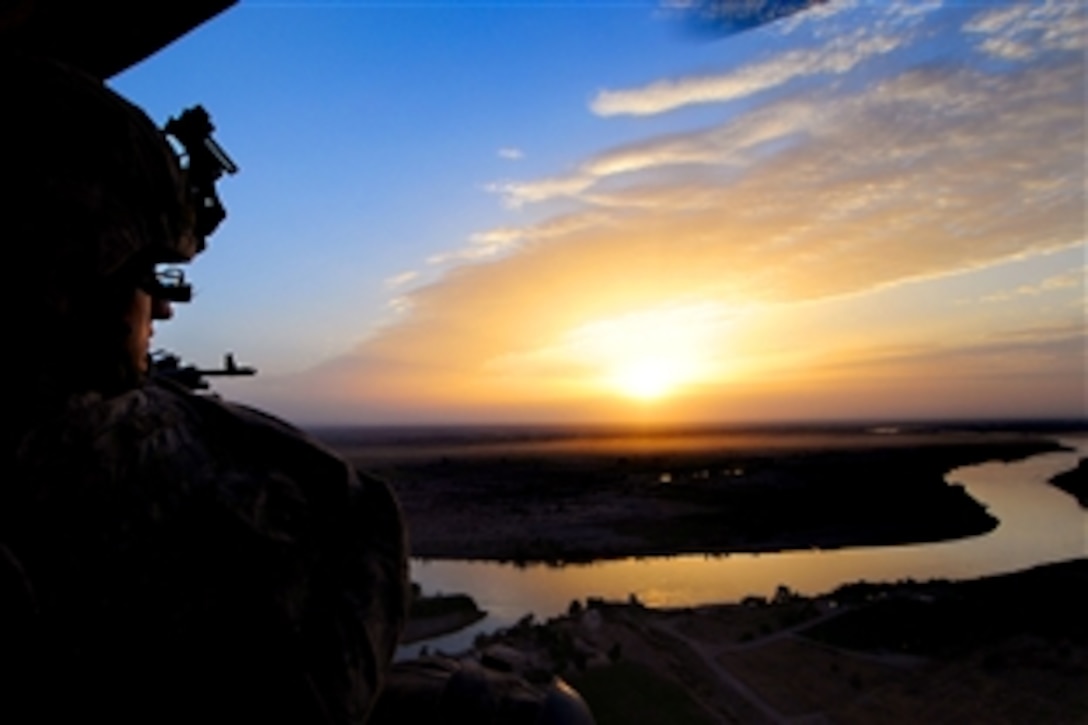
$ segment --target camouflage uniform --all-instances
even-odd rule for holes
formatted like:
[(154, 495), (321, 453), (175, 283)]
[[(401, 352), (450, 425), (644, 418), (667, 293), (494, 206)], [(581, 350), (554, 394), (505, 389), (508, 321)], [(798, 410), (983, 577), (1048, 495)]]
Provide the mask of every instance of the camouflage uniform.
[(407, 577), (405, 533), (398, 506), (385, 484), (359, 477), (350, 466), (300, 432), (270, 417), (148, 379), (130, 353), (126, 312), (156, 262), (186, 262), (201, 250), (222, 214), (208, 221), (215, 190), (201, 184), (189, 145), (185, 167), (148, 116), (92, 77), (48, 60), (0, 54), (0, 175), (4, 189), (0, 204), (9, 297), (2, 326), (19, 351), (10, 358), (7, 403), (8, 466), (0, 489), (0, 666), (0, 720), (139, 722), (364, 722), (380, 689), (405, 618)]
[(349, 466), (298, 431), (259, 413), (153, 382), (110, 398), (92, 392), (73, 396), (60, 414), (26, 433), (15, 448), (15, 474), (4, 491), (4, 540), (30, 586), (32, 634), (24, 641), (35, 669), (24, 669), (43, 723), (96, 712), (113, 721), (363, 722), (372, 705), (403, 624), (406, 595), (406, 547), (399, 509), (389, 489), (378, 481), (360, 478)]

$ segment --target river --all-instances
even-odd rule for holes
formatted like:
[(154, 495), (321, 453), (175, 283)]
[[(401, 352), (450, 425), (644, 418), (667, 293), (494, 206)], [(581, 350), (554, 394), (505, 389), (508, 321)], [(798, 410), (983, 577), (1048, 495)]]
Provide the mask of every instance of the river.
[(542, 619), (566, 611), (571, 601), (595, 597), (623, 601), (633, 595), (649, 606), (682, 606), (738, 601), (748, 595), (771, 596), (780, 584), (805, 595), (821, 594), (848, 582), (971, 578), (1023, 569), (1040, 564), (1088, 556), (1088, 512), (1071, 496), (1047, 483), (1054, 476), (1075, 467), (1079, 459), (1088, 455), (1088, 436), (1062, 438), (1061, 443), (1075, 450), (1038, 455), (1011, 463), (992, 462), (955, 469), (946, 475), (947, 482), (961, 484), (1001, 522), (996, 529), (984, 535), (936, 543), (753, 554), (709, 556), (696, 555), (618, 560), (557, 567), (534, 565), (525, 567), (491, 562), (413, 560), (412, 575), (426, 593), (468, 592), (489, 615), (466, 630), (399, 650), (398, 657), (413, 656), (423, 645), (450, 653), (468, 648), (477, 633), (510, 625), (529, 612)]

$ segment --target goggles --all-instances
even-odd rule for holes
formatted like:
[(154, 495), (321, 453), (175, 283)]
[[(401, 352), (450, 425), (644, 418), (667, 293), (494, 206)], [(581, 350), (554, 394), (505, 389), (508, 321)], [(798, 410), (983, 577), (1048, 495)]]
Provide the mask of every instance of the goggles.
[(182, 303), (192, 301), (192, 287), (186, 280), (184, 272), (181, 268), (174, 266), (155, 267), (137, 282), (137, 287), (145, 292), (153, 298)]

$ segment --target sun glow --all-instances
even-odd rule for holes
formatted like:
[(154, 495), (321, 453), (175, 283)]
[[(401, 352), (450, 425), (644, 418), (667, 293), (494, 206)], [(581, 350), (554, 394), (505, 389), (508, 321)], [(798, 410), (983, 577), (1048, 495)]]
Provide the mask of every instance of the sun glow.
[(727, 321), (720, 306), (712, 304), (696, 304), (683, 306), (670, 306), (632, 313), (583, 325), (572, 333), (575, 349), (583, 360), (599, 370), (599, 384), (628, 398), (648, 402), (664, 399), (695, 383), (720, 376), (720, 367), (714, 363), (720, 355), (718, 348)]
[(666, 397), (689, 379), (682, 367), (664, 360), (644, 360), (622, 366), (613, 372), (609, 377), (612, 386), (626, 396), (638, 400), (653, 401)]
[(657, 402), (675, 396), (696, 385), (719, 382), (732, 375), (733, 365), (723, 362), (738, 314), (736, 310), (714, 302), (685, 302), (664, 304), (615, 316), (601, 318), (575, 326), (550, 344), (497, 357), (488, 362), (487, 367), (496, 380), (523, 387), (530, 384), (537, 389), (594, 396), (606, 393), (645, 403)]

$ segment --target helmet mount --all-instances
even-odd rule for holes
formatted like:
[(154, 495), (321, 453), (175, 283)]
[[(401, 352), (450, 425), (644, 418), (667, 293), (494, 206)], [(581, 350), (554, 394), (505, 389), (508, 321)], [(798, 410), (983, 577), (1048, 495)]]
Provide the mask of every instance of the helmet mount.
[(175, 138), (183, 146), (185, 163), (182, 167), (187, 200), (194, 214), (194, 231), (198, 239), (198, 252), (204, 247), (204, 238), (212, 233), (227, 215), (215, 190), (215, 183), (223, 173), (234, 174), (239, 170), (237, 166), (211, 136), (214, 127), (206, 110), (199, 105), (186, 110), (177, 117), (169, 119), (164, 128), (166, 134)]

